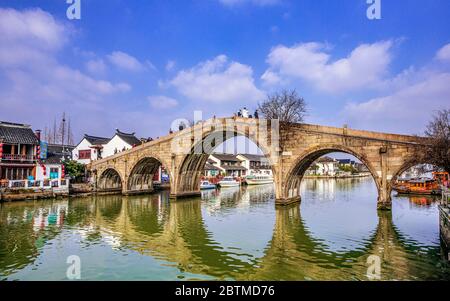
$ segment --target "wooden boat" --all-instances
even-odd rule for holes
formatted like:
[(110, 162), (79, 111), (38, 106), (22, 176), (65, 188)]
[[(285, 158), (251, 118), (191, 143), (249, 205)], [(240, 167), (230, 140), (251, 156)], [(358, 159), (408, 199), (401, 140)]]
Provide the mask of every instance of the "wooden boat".
[(393, 188), (396, 191), (400, 194), (426, 195), (440, 195), (442, 191), (439, 182), (434, 179), (426, 178), (419, 178), (415, 179), (408, 180), (404, 179), (399, 180)]
[(240, 186), (240, 183), (237, 181), (232, 177), (225, 177), (217, 184), (221, 187), (231, 187)]
[(209, 182), (210, 181), (204, 180), (206, 181), (201, 181), (200, 186), (200, 188), (201, 190), (214, 189), (216, 188), (216, 185)]
[(246, 181), (247, 185), (254, 185), (271, 184), (274, 182), (273, 177), (272, 177), (268, 175), (250, 175), (245, 178), (245, 183)]

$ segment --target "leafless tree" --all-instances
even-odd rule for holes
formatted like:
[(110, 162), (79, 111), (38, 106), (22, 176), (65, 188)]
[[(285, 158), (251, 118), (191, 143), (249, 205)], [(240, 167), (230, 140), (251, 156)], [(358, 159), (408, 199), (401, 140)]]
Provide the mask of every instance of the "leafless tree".
[(56, 123), (56, 119), (55, 117), (54, 121), (52, 133), (53, 137), (52, 136), (52, 141), (51, 143), (57, 144), (58, 138), (58, 133)]
[(423, 153), (423, 161), (434, 165), (445, 170), (445, 171), (450, 172), (450, 109), (443, 109), (445, 110), (438, 111), (431, 122), (427, 126), (425, 133), (430, 138), (431, 143), (427, 151)]
[(297, 90), (283, 90), (283, 91), (269, 95), (268, 95), (266, 100), (258, 106), (259, 112), (267, 119), (278, 119), (282, 123), (300, 123), (304, 121), (304, 117), (307, 111), (306, 106), (307, 108), (304, 98), (300, 97), (296, 91)]
[(68, 121), (67, 134), (67, 144), (73, 146), (74, 144), (74, 139), (72, 129), (71, 120), (70, 117)]
[(57, 143), (62, 144), (60, 145), (65, 145), (66, 139), (67, 138), (66, 133), (66, 116), (64, 111), (59, 125), (58, 133), (57, 137), (58, 139)]

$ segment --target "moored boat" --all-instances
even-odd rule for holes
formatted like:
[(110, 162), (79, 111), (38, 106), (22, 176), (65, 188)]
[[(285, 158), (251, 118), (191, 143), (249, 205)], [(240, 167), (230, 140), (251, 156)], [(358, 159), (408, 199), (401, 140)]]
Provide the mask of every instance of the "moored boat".
[(415, 179), (407, 180), (403, 179), (399, 180), (393, 188), (396, 191), (400, 194), (428, 195), (439, 195), (442, 191), (439, 183), (435, 179), (425, 178), (417, 178)]
[(273, 177), (272, 177), (268, 175), (250, 175), (245, 178), (245, 183), (246, 181), (247, 185), (256, 185), (271, 184), (274, 182)]
[(241, 184), (232, 177), (225, 177), (217, 184), (221, 187), (233, 187), (238, 186)]
[(209, 182), (210, 181), (205, 180), (200, 182), (200, 188), (201, 190), (214, 189), (216, 188), (216, 185)]

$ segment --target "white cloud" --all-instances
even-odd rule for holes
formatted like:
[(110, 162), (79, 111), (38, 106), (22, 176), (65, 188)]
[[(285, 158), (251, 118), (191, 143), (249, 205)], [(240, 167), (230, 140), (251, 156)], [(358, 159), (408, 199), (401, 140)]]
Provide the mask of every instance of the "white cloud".
[(362, 103), (351, 103), (346, 106), (342, 113), (345, 120), (352, 128), (361, 128), (373, 130), (393, 131), (393, 130), (409, 134), (418, 134), (422, 133), (425, 126), (430, 119), (434, 111), (449, 107), (450, 101), (450, 73), (435, 73), (415, 83), (408, 83), (390, 95), (382, 97), (375, 98)]
[(165, 96), (159, 95), (157, 96), (150, 96), (149, 95), (148, 100), (153, 108), (160, 109), (168, 109), (176, 107), (178, 105), (178, 101), (176, 99)]
[(9, 43), (14, 43), (23, 45), (25, 44), (40, 48), (49, 49), (53, 49), (61, 47), (66, 41), (66, 36), (65, 34), (67, 30), (63, 25), (59, 23), (49, 14), (39, 9), (19, 11), (12, 9), (6, 9), (0, 8), (0, 29), (2, 41)]
[(443, 47), (437, 52), (436, 57), (437, 59), (442, 61), (446, 61), (450, 62), (450, 43)]
[(282, 1), (280, 0), (219, 0), (219, 2), (226, 6), (236, 6), (244, 4), (252, 4), (258, 6), (268, 6), (278, 4)]
[(21, 12), (13, 9), (4, 9), (0, 8), (0, 65), (5, 66), (13, 67), (38, 61), (42, 62), (48, 59), (48, 53), (53, 53), (60, 49), (66, 42), (70, 31), (61, 24), (57, 22), (50, 14), (39, 9), (27, 10)]
[(12, 9), (0, 9), (0, 111), (1, 117), (14, 121), (30, 123), (37, 127), (47, 124), (58, 114), (64, 110), (70, 114), (74, 121), (79, 120), (85, 125), (91, 124), (94, 128), (99, 124), (108, 122), (104, 116), (105, 108), (115, 94), (126, 92), (131, 89), (129, 84), (121, 82), (115, 83), (108, 81), (95, 79), (86, 74), (59, 61), (60, 55), (65, 46), (69, 44), (72, 31), (64, 24), (48, 13), (39, 9), (21, 11)]
[(282, 81), (282, 80), (279, 75), (269, 70), (267, 70), (261, 77), (261, 78), (266, 84), (271, 85), (276, 85), (281, 83)]
[(219, 103), (245, 101), (256, 102), (264, 97), (264, 93), (257, 88), (254, 83), (252, 67), (231, 61), (224, 55), (220, 55), (212, 60), (202, 62), (190, 69), (180, 71), (175, 78), (168, 83), (173, 86), (183, 95), (193, 100)]
[(391, 57), (390, 50), (393, 43), (390, 41), (385, 41), (372, 44), (364, 44), (359, 46), (355, 49), (346, 57), (335, 61), (331, 61), (331, 55), (328, 53), (326, 45), (314, 42), (296, 45), (289, 47), (282, 45), (273, 48), (268, 56), (267, 61), (270, 67), (263, 76), (263, 80), (274, 82), (275, 75), (282, 78), (299, 79), (307, 82), (319, 90), (330, 93), (343, 92), (361, 89), (365, 89), (381, 84), (391, 61)]
[(106, 71), (107, 67), (103, 59), (93, 59), (86, 62), (86, 68), (90, 73), (97, 74), (103, 73)]
[[(107, 56), (107, 57), (111, 63), (119, 68), (134, 72), (137, 72), (145, 70), (146, 68), (144, 64), (134, 57), (126, 53), (119, 51), (114, 51), (114, 52)], [(153, 67), (150, 62), (150, 67), (154, 68)]]
[(169, 60), (166, 65), (165, 69), (167, 70), (165, 71), (172, 71), (174, 68), (176, 64), (176, 62), (172, 60)]

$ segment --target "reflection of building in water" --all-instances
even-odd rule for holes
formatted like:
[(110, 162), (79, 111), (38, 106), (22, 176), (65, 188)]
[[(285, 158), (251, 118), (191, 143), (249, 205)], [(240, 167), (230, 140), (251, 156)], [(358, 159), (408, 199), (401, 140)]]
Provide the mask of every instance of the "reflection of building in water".
[(33, 216), (33, 228), (35, 232), (37, 232), (46, 228), (49, 226), (54, 225), (60, 228), (64, 224), (64, 220), (68, 210), (68, 200), (63, 202), (59, 202), (55, 204), (49, 205), (38, 209), (37, 212), (31, 213)]
[(267, 184), (265, 185), (234, 187), (223, 188), (219, 190), (202, 191), (202, 199), (206, 199), (205, 206), (209, 213), (213, 213), (218, 211), (222, 208), (231, 208), (248, 209), (252, 204), (259, 203), (266, 203), (274, 199), (274, 184)]
[[(42, 202), (37, 206), (27, 206), (0, 211), (0, 230), (6, 231), (15, 240), (6, 240), (0, 246), (0, 253), (7, 251), (15, 254), (0, 260), (0, 275), (4, 275), (10, 266), (15, 264), (16, 269), (27, 267), (42, 253), (42, 246), (58, 235), (60, 231), (45, 231), (40, 235), (35, 235), (33, 227), (35, 221), (29, 218), (31, 212), (45, 224), (45, 219), (39, 218), (46, 216), (50, 213), (67, 212), (65, 222), (70, 229), (81, 229), (79, 233), (83, 233), (82, 244), (100, 240), (113, 250), (120, 246), (121, 250), (144, 256), (151, 256), (180, 271), (220, 279), (253, 280), (300, 280), (308, 278), (333, 280), (366, 279), (367, 259), (368, 255), (378, 255), (382, 261), (382, 279), (407, 279), (419, 274), (421, 279), (431, 278), (436, 270), (425, 266), (422, 261), (419, 265), (411, 264), (411, 258), (417, 255), (417, 248), (414, 242), (406, 242), (392, 223), (391, 213), (379, 212), (378, 225), (362, 246), (340, 252), (334, 252), (322, 237), (315, 236), (302, 218), (299, 205), (273, 208), (275, 216), (275, 227), (268, 237), (264, 255), (243, 254), (242, 250), (232, 249), (216, 240), (205, 222), (204, 211), (218, 204), (227, 208), (236, 208), (240, 202), (252, 205), (273, 200), (273, 185), (264, 185), (240, 190), (225, 190), (215, 195), (215, 199), (201, 201), (197, 199), (168, 203), (162, 195), (135, 196), (131, 197), (114, 196), (96, 197), (66, 202), (57, 202), (45, 207)], [(60, 241), (65, 241), (70, 231), (66, 231)], [(335, 189), (345, 189), (346, 185), (340, 186), (336, 184)], [(25, 217), (28, 223), (17, 223)], [(96, 247), (105, 247), (105, 244), (96, 244)], [(436, 250), (430, 249), (428, 256)], [(10, 225), (4, 221), (11, 221)]]
[(306, 190), (307, 191), (314, 191), (314, 194), (318, 196), (319, 198), (326, 199), (334, 198), (335, 194), (336, 185), (338, 180), (332, 179), (306, 179), (302, 181), (301, 186), (301, 194), (305, 195)]

